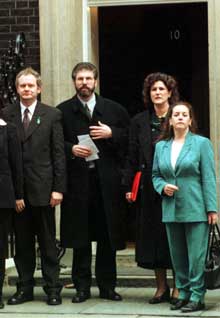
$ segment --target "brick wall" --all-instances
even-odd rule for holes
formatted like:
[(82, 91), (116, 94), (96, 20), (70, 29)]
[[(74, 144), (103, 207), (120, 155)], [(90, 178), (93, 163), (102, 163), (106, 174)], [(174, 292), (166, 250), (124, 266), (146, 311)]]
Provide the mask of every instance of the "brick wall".
[(8, 45), (9, 40), (15, 41), (16, 37), (20, 32), (24, 32), (26, 40), (26, 48), (24, 52), (25, 59), (25, 63), (27, 66), (31, 66), (40, 72), (40, 56), (39, 33), (39, 7), (38, 0), (0, 0), (0, 57), (7, 51)]

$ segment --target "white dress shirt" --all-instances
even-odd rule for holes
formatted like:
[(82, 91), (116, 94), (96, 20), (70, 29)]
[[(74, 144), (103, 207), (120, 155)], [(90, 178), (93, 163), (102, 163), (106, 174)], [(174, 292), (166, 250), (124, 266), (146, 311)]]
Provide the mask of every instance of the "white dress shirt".
[(171, 155), (171, 164), (174, 171), (175, 169), (176, 163), (179, 155), (183, 146), (183, 143), (179, 143), (179, 142), (174, 141), (172, 142)]
[(77, 96), (82, 104), (83, 104), (83, 107), (86, 103), (88, 107), (91, 115), (92, 116), (96, 103), (96, 97), (94, 93), (93, 94), (90, 99), (86, 102), (83, 100), (77, 95)]
[(23, 123), (24, 113), (25, 109), (28, 108), (29, 112), (28, 113), (29, 119), (31, 120), (33, 116), (37, 103), (37, 99), (34, 103), (29, 106), (28, 107), (21, 103), (23, 102), (20, 102), (21, 111), (21, 115), (22, 121)]

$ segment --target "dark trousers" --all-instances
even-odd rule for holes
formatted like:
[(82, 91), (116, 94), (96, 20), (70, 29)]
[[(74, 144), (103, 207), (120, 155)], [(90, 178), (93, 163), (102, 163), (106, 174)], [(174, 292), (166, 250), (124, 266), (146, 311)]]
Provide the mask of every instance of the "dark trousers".
[[(100, 290), (105, 290), (114, 289), (116, 285), (116, 253), (112, 249), (108, 242), (104, 242), (98, 241), (97, 244), (96, 257), (95, 268), (95, 272), (97, 285)], [(87, 291), (91, 288), (91, 275), (92, 277), (91, 268), (91, 258), (92, 253), (91, 248), (91, 243), (85, 248), (74, 249), (73, 263), (72, 272), (72, 279), (75, 286), (76, 290)]]
[(2, 292), (5, 274), (5, 260), (8, 256), (8, 238), (9, 230), (11, 223), (10, 224), (12, 213), (13, 213), (13, 209), (6, 208), (6, 209), (1, 208), (0, 211), (0, 300), (2, 297)]
[(44, 288), (45, 292), (48, 294), (55, 292), (59, 293), (61, 289), (59, 281), (59, 262), (57, 256), (55, 241), (55, 219), (54, 210), (50, 206), (40, 207), (34, 207), (26, 203), (25, 210), (20, 213), (15, 213), (14, 218), (15, 240), (16, 253), (14, 258), (19, 277), (18, 284), (18, 288), (28, 292), (33, 290), (34, 282), (34, 275), (36, 264), (35, 237), (36, 236), (38, 240), (40, 250), (42, 270), (42, 274), (46, 284)]
[(0, 300), (2, 297), (2, 292), (4, 280), (5, 274), (5, 259), (0, 259)]
[(72, 280), (77, 290), (89, 290), (91, 285), (91, 266), (92, 256), (91, 241), (96, 241), (97, 244), (95, 268), (96, 282), (100, 290), (105, 290), (114, 289), (116, 285), (116, 252), (112, 249), (108, 230), (101, 189), (96, 169), (89, 169), (89, 215), (88, 220), (89, 236), (90, 240), (86, 247), (74, 249), (72, 269)]

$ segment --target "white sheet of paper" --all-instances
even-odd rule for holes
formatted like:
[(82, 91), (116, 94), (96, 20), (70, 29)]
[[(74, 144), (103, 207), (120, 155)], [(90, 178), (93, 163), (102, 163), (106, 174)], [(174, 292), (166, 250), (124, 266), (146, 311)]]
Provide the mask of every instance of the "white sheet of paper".
[(91, 138), (89, 134), (84, 134), (86, 135), (81, 135), (77, 136), (77, 137), (79, 141), (79, 145), (87, 146), (88, 147), (92, 150), (92, 154), (84, 159), (87, 161), (91, 161), (99, 159), (98, 153), (99, 151), (95, 144)]

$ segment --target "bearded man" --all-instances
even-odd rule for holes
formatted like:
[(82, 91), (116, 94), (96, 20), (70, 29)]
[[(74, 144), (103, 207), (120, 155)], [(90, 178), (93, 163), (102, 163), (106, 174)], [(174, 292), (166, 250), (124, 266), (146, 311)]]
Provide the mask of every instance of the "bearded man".
[(92, 256), (91, 241), (97, 241), (95, 272), (97, 285), (100, 293), (100, 298), (118, 301), (123, 298), (115, 291), (116, 283), (116, 250), (125, 248), (124, 234), (125, 218), (125, 213), (123, 195), (121, 187), (121, 172), (126, 149), (129, 118), (127, 111), (120, 104), (100, 96), (94, 92), (97, 85), (98, 71), (92, 63), (82, 62), (73, 67), (72, 77), (76, 95), (72, 98), (58, 105), (59, 110), (63, 113), (63, 121), (68, 181), (67, 191), (61, 206), (61, 242), (64, 247), (73, 249), (72, 280), (76, 288), (76, 293), (73, 297), (72, 303), (80, 303), (91, 297), (90, 291), (91, 283), (91, 262)]

